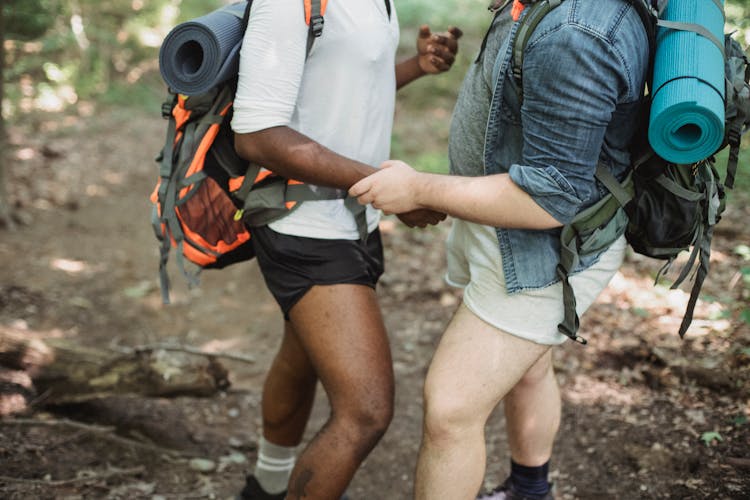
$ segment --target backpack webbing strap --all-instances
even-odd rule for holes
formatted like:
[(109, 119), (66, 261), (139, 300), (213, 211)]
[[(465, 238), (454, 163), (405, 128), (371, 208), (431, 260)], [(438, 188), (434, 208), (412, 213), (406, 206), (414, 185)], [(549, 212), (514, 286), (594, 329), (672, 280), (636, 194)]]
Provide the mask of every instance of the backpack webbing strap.
[(315, 39), (321, 36), (323, 30), (324, 22), (323, 13), (324, 15), (325, 7), (320, 0), (304, 0), (306, 21), (309, 25), (306, 52), (306, 57), (308, 56), (312, 48)]
[[(205, 172), (197, 172), (187, 177), (185, 175), (191, 164), (193, 158), (184, 158), (179, 161), (174, 157), (177, 133), (175, 119), (170, 112), (167, 137), (160, 164), (160, 182), (157, 194), (158, 207), (155, 205), (152, 211), (152, 225), (157, 238), (161, 241), (159, 270), (162, 296), (164, 304), (170, 304), (169, 293), (170, 285), (167, 270), (169, 253), (173, 242), (177, 248), (176, 259), (178, 267), (191, 285), (198, 285), (197, 274), (188, 273), (183, 254), (183, 244), (185, 238), (176, 209), (197, 191), (191, 191), (181, 200), (178, 192), (186, 187), (198, 182), (206, 177)], [(197, 149), (196, 138), (205, 136), (205, 130), (212, 126), (221, 124), (224, 118), (220, 113), (232, 99), (232, 89), (226, 85), (217, 97), (211, 109), (197, 121), (185, 123), (181, 128), (180, 149), (191, 150)], [(174, 97), (173, 106), (178, 102)], [(212, 253), (207, 249), (203, 249), (207, 253)]]
[[(537, 2), (521, 2), (528, 5), (525, 10), (530, 10), (521, 18), (513, 48), (512, 65), (512, 72), (517, 85), (518, 99), (523, 100), (522, 87), (523, 52), (531, 35), (540, 22), (551, 10), (560, 5), (563, 0), (544, 0)], [(656, 33), (652, 21), (657, 20), (657, 11), (648, 0), (628, 0), (642, 21), (651, 48), (650, 52), (649, 75), (652, 71)], [(684, 23), (674, 23), (673, 29), (680, 29), (698, 32), (708, 30), (696, 24), (694, 30), (692, 24)], [(486, 34), (480, 52), (480, 56), (486, 44)], [(723, 15), (724, 11), (718, 0), (711, 0), (719, 5)], [(706, 36), (716, 40), (709, 31)], [(505, 8), (509, 2), (505, 2), (499, 9)], [(480, 59), (478, 55), (476, 63)], [(722, 46), (722, 53), (725, 53)], [(664, 27), (670, 27), (665, 24)]]
[[(161, 242), (159, 266), (162, 295), (162, 299), (165, 304), (169, 304), (169, 280), (166, 269), (171, 244), (169, 236), (169, 229), (166, 220), (168, 194), (171, 190), (169, 185), (174, 184), (169, 181), (172, 171), (172, 163), (174, 155), (174, 146), (176, 135), (176, 121), (170, 112), (165, 146), (161, 153), (160, 170), (160, 180), (157, 192), (158, 203), (152, 209), (152, 226), (157, 239)], [(172, 101), (172, 106), (176, 105), (176, 95)], [(161, 206), (161, 215), (158, 211)]]
[[(632, 198), (631, 185), (629, 176), (621, 184), (603, 164), (598, 164), (595, 175), (611, 192), (593, 205), (579, 213), (571, 223), (564, 226), (561, 231), (560, 242), (561, 246), (560, 261), (556, 268), (556, 274), (563, 287), (563, 297), (564, 315), (563, 320), (558, 326), (558, 331), (579, 343), (586, 344), (587, 340), (577, 334), (580, 324), (580, 320), (576, 310), (576, 301), (574, 292), (569, 280), (571, 274), (580, 262), (580, 253), (585, 242), (583, 236), (589, 234), (598, 229), (607, 227), (615, 217)], [(604, 246), (603, 250), (621, 235), (619, 230), (611, 235), (611, 241), (605, 240), (599, 246)], [(585, 252), (590, 253), (597, 249)]]
[(698, 234), (693, 242), (693, 250), (679, 277), (675, 281), (671, 288), (675, 289), (688, 275), (697, 258), (698, 263), (690, 296), (685, 313), (678, 334), (683, 337), (692, 321), (694, 309), (703, 283), (709, 272), (710, 264), (711, 243), (715, 224), (717, 223), (722, 210), (720, 185), (717, 179), (715, 169), (707, 162), (702, 162), (696, 166), (696, 176), (698, 180), (704, 187), (704, 192), (702, 196), (705, 200), (704, 211), (701, 216), (705, 224), (701, 224)]
[[(306, 58), (308, 57), (314, 43), (315, 38), (321, 36), (323, 30), (324, 20), (323, 16), (327, 6), (327, 0), (304, 0), (305, 18), (305, 22), (309, 25), (307, 42), (306, 47)], [(246, 30), (248, 25), (250, 12), (253, 0), (248, 0), (247, 5), (242, 20), (242, 33)], [(390, 18), (390, 3), (386, 0), (388, 8)]]
[[(705, 27), (696, 23), (691, 23), (671, 21), (659, 19), (657, 25), (664, 28), (674, 30), (694, 32), (702, 36), (712, 42), (720, 51), (724, 59), (725, 57), (725, 50), (724, 43), (719, 39)], [(722, 13), (724, 12), (722, 7)]]
[(738, 162), (739, 152), (742, 136), (750, 125), (750, 62), (743, 51), (739, 57), (731, 50), (733, 41), (728, 34), (725, 38), (727, 50), (732, 52), (733, 62), (726, 62), (733, 65), (735, 61), (739, 61), (740, 65), (744, 65), (744, 74), (740, 74), (738, 81), (727, 81), (728, 92), (732, 94), (731, 101), (736, 110), (736, 116), (732, 118), (726, 134), (729, 152), (724, 186), (733, 190)]
[(249, 17), (251, 8), (253, 1), (254, 0), (247, 0), (247, 3), (245, 11), (242, 20), (242, 32), (246, 31), (249, 21)]
[[(700, 253), (699, 264), (696, 273), (694, 282), (683, 319), (678, 333), (682, 339), (685, 334), (692, 321), (694, 311), (702, 285), (709, 271), (710, 263), (710, 249), (713, 231), (713, 226), (709, 226), (705, 231), (701, 230), (701, 234), (698, 241), (695, 243), (695, 247), (691, 256), (690, 267), (686, 265), (683, 271), (685, 275), (694, 262), (696, 253)], [(678, 283), (676, 281), (672, 288), (675, 289)]]
[[(724, 59), (726, 59), (725, 45), (723, 40), (718, 38), (704, 26), (696, 23), (691, 23), (675, 21), (671, 21), (663, 19), (657, 19), (657, 25), (664, 28), (673, 30), (688, 31), (696, 33), (711, 41), (720, 51)], [(719, 0), (711, 0), (722, 14), (723, 24), (726, 22), (726, 17), (724, 4)]]
[(357, 227), (360, 239), (364, 243), (366, 243), (368, 236), (368, 229), (366, 215), (366, 205), (360, 205), (356, 198), (347, 195), (344, 202), (345, 207), (351, 212), (354, 217)]
[(570, 228), (570, 226), (566, 226), (561, 235), (561, 250), (560, 261), (556, 268), (556, 274), (562, 284), (563, 290), (563, 297), (564, 315), (563, 320), (558, 326), (558, 331), (571, 339), (584, 345), (587, 344), (587, 340), (576, 333), (580, 326), (580, 320), (576, 310), (576, 300), (575, 295), (569, 280), (570, 274), (574, 268), (578, 265), (579, 261), (576, 236)]
[(512, 70), (514, 78), (518, 84), (518, 90), (519, 98), (522, 99), (522, 92), (521, 88), (523, 52), (533, 32), (544, 17), (553, 9), (561, 4), (562, 0), (542, 0), (527, 7), (528, 12), (523, 16), (517, 31), (512, 54), (513, 60)]

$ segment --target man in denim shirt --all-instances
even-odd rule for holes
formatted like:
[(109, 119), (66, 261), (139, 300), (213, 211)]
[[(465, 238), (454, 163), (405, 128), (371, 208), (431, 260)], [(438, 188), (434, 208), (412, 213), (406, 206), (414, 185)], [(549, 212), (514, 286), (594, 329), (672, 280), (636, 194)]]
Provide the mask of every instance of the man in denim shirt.
[[(465, 287), (463, 301), (440, 341), (425, 382), (425, 422), (415, 484), (417, 500), (474, 498), (483, 483), (485, 463), (484, 425), (496, 405), (503, 400), (511, 455), (511, 476), (483, 499), (552, 499), (547, 477), (549, 461), (561, 414), (559, 389), (552, 370), (551, 347), (567, 339), (556, 329), (563, 317), (562, 287), (554, 273), (560, 257), (559, 228), (602, 197), (606, 190), (593, 178), (597, 164), (602, 162), (620, 180), (629, 165), (628, 144), (635, 129), (647, 69), (649, 47), (643, 24), (631, 3), (625, 0), (565, 0), (542, 20), (529, 39), (523, 58), (523, 96), (522, 103), (511, 70), (512, 49), (517, 27), (507, 12), (499, 12), (491, 26), (483, 52), (467, 73), (453, 114), (449, 152), (452, 176), (419, 173), (399, 160), (386, 162), (380, 171), (354, 185), (349, 193), (389, 214), (427, 207), (455, 217), (447, 243), (449, 283)], [(621, 238), (602, 254), (582, 261), (571, 281), (577, 300), (577, 311), (580, 316), (603, 290), (622, 262), (626, 242)], [(513, 10), (517, 13), (524, 7), (517, 0)]]

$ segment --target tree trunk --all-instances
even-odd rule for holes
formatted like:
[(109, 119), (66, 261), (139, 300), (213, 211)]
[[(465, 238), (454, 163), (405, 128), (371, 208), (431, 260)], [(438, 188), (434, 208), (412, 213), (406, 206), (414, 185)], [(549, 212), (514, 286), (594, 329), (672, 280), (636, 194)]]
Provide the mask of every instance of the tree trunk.
[(0, 5), (0, 228), (6, 227), (12, 228), (13, 222), (7, 196), (6, 174), (7, 148), (6, 141), (5, 124), (3, 114), (4, 90), (4, 76), (5, 52), (4, 43), (5, 37), (4, 14), (4, 1)]
[[(104, 349), (86, 347), (64, 339), (45, 339), (31, 338), (28, 332), (0, 327), (0, 368), (27, 373), (33, 383), (33, 388), (25, 387), (24, 395), (30, 391), (39, 395), (45, 405), (85, 402), (106, 397), (129, 395), (151, 397), (170, 397), (182, 395), (210, 396), (229, 386), (228, 370), (212, 356), (159, 349), (154, 349), (125, 353)], [(4, 391), (0, 390), (0, 400)]]

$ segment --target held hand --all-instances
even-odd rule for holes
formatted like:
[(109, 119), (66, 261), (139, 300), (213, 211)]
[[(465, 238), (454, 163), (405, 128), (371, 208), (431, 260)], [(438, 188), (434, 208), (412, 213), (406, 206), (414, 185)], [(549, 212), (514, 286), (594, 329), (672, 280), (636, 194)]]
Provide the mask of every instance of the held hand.
[(399, 214), (412, 211), (420, 208), (415, 197), (420, 184), (420, 173), (405, 163), (397, 160), (390, 160), (383, 163), (379, 171), (359, 181), (349, 189), (349, 194), (358, 198), (360, 204), (370, 204), (374, 207), (382, 210), (387, 214)]
[(409, 227), (418, 227), (423, 228), (429, 225), (436, 225), (446, 219), (446, 214), (427, 209), (420, 209), (396, 215), (403, 223)]
[(456, 27), (449, 27), (447, 32), (438, 33), (432, 34), (428, 25), (421, 25), (417, 39), (417, 49), (419, 66), (425, 73), (432, 74), (440, 73), (450, 69), (455, 60), (455, 57), (458, 51), (458, 40), (462, 35), (462, 31)]

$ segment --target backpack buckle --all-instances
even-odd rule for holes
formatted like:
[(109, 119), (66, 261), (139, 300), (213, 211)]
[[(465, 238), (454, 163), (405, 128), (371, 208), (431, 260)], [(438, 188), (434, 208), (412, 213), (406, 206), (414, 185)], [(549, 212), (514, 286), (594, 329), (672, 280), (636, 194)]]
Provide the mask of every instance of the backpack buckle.
[(324, 20), (323, 16), (319, 14), (314, 14), (316, 15), (311, 16), (310, 23), (310, 28), (313, 34), (316, 38), (321, 36), (323, 30)]
[(727, 141), (729, 145), (735, 146), (740, 144), (741, 136), (740, 131), (735, 127), (731, 127), (727, 133)]
[(174, 103), (172, 101), (168, 101), (163, 103), (162, 102), (161, 110), (161, 114), (164, 119), (169, 119), (171, 116)]

